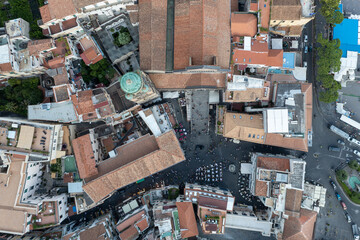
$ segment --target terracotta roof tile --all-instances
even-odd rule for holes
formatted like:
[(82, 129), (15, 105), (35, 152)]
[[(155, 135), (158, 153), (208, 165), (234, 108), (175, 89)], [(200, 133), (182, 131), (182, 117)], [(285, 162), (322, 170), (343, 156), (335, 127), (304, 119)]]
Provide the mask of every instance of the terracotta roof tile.
[(269, 157), (259, 156), (257, 159), (257, 167), (271, 170), (286, 171), (290, 171), (290, 160), (287, 158), (283, 158)]
[(293, 212), (300, 212), (302, 197), (302, 191), (293, 189), (287, 189), (286, 191), (285, 206), (285, 210), (287, 210)]
[(239, 1), (237, 0), (231, 0), (231, 12), (238, 12), (239, 11), (238, 6), (239, 8)]
[(92, 176), (97, 174), (98, 172), (97, 167), (96, 169), (96, 164), (93, 151), (91, 146), (91, 142), (90, 135), (88, 134), (83, 136), (82, 136), (73, 140), (72, 143), (77, 165), (77, 167), (79, 171), (80, 178), (84, 179)]
[(105, 225), (101, 223), (98, 223), (98, 224), (92, 227), (86, 229), (85, 231), (81, 231), (79, 235), (80, 235), (80, 239), (93, 240), (104, 240), (106, 239), (104, 235), (105, 235), (106, 232)]
[(28, 45), (29, 55), (32, 55), (39, 56), (40, 52), (50, 49), (55, 47), (54, 43), (52, 39), (42, 39), (40, 40), (33, 40), (29, 42), (28, 41)]
[(0, 64), (0, 72), (6, 72), (13, 71), (13, 67), (12, 69), (11, 63), (4, 63)]
[(313, 238), (314, 229), (316, 220), (317, 214), (316, 212), (305, 209), (301, 209), (300, 212), (300, 216), (299, 218), (290, 216), (285, 222), (284, 226), (283, 239), (290, 240), (312, 240)]
[(259, 44), (255, 41), (251, 51), (239, 49), (234, 49), (233, 54), (234, 52), (233, 59), (235, 64), (255, 64), (269, 66), (278, 67), (282, 67), (283, 65), (283, 50), (267, 49), (265, 51), (264, 47), (268, 48), (267, 47), (267, 44)]
[(147, 0), (143, 0), (139, 2), (139, 41), (140, 61), (140, 65), (141, 69), (148, 70), (154, 70), (165, 71), (166, 61), (166, 39), (167, 17), (167, 0), (161, 0), (155, 1)]
[(215, 208), (217, 209), (226, 211), (227, 207), (227, 200), (217, 199), (201, 195), (197, 198), (197, 199), (199, 206), (207, 207), (211, 208)]
[(92, 101), (92, 90), (88, 90), (84, 91), (80, 91), (77, 93), (77, 97), (76, 95), (72, 95), (71, 98), (75, 107), (76, 112), (80, 115), (86, 114), (93, 113), (95, 112), (95, 108)]
[(43, 23), (47, 23), (48, 21), (52, 20), (52, 18), (50, 14), (49, 5), (45, 5), (39, 8), (41, 16)]
[(300, 0), (275, 0), (272, 2), (271, 11), (271, 20), (299, 20), (301, 16), (301, 5)]
[(183, 69), (189, 66), (189, 58), (192, 57), (192, 65), (214, 65), (214, 57), (216, 57), (216, 65), (225, 69), (229, 68), (230, 50), (230, 10), (230, 1), (226, 1), (200, 0), (195, 2), (187, 0), (188, 1), (175, 1), (174, 43), (174, 69)]
[(80, 55), (83, 60), (87, 65), (96, 63), (102, 59), (103, 59), (102, 55), (100, 53), (98, 54), (94, 47), (92, 47), (88, 49)]
[(262, 196), (267, 197), (268, 190), (268, 186), (267, 182), (263, 181), (256, 180), (255, 187), (255, 195), (258, 196)]
[(257, 32), (257, 18), (254, 14), (250, 14), (232, 13), (231, 16), (231, 35), (234, 36), (249, 36), (254, 37)]
[(58, 74), (54, 76), (53, 77), (55, 86), (56, 85), (60, 85), (69, 83), (69, 78), (67, 72), (66, 67), (62, 67), (60, 71), (58, 71)]
[(250, 5), (250, 11), (251, 11), (255, 12), (259, 10), (259, 3), (255, 3), (251, 2)]
[[(91, 181), (86, 183), (83, 187), (84, 190), (94, 202), (98, 202), (116, 190), (129, 184), (172, 166), (184, 160), (185, 157), (177, 139), (173, 131), (170, 131), (156, 138), (159, 149), (144, 156), (138, 158), (129, 163), (99, 177)], [(129, 144), (135, 144), (140, 139), (138, 139)]]
[(77, 12), (74, 6), (73, 1), (74, 0), (48, 0), (48, 4), (41, 7), (40, 8), (40, 12), (42, 19), (43, 23), (47, 23), (49, 21), (53, 19), (61, 19), (67, 16), (73, 15)]
[(134, 240), (138, 238), (139, 236), (139, 234), (137, 230), (134, 226), (131, 226), (129, 227), (120, 233), (119, 236), (121, 240)]
[(75, 17), (64, 21), (62, 21), (62, 26), (63, 30), (67, 30), (72, 28), (78, 26), (78, 25), (76, 21), (77, 18)]
[(259, 143), (264, 143), (265, 139), (265, 133), (263, 125), (263, 118), (262, 114), (252, 114), (252, 115), (244, 113), (237, 113), (227, 112), (225, 113), (223, 137), (233, 138), (241, 140)]
[(225, 88), (226, 78), (226, 73), (167, 73), (165, 74), (149, 74), (149, 76), (156, 88), (161, 89), (182, 89), (200, 87)]
[(63, 67), (65, 62), (65, 58), (63, 57), (56, 57), (48, 61), (48, 63), (49, 67), (53, 69), (61, 67)]
[(261, 16), (260, 20), (261, 24), (262, 27), (267, 29), (269, 28), (270, 14), (270, 6), (271, 4), (266, 0), (259, 0), (259, 7), (261, 12)]
[(177, 206), (179, 219), (181, 232), (181, 237), (184, 238), (188, 238), (196, 236), (199, 235), (196, 221), (192, 202), (177, 202), (176, 205)]
[(133, 215), (121, 222), (118, 223), (116, 227), (119, 232), (121, 232), (130, 226), (134, 225), (134, 224), (142, 219), (146, 214), (145, 210), (142, 210), (137, 213)]
[(143, 218), (143, 219), (137, 222), (136, 225), (139, 229), (141, 232), (142, 232), (148, 228), (149, 226), (148, 220), (145, 218)]
[(50, 32), (51, 34), (55, 34), (60, 32), (62, 31), (60, 27), (60, 25), (58, 22), (57, 24), (49, 26)]

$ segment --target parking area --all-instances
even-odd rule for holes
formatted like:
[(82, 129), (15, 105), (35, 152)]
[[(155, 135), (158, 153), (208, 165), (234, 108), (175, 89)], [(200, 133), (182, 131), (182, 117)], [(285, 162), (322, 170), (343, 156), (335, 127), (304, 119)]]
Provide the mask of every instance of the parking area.
[(34, 150), (49, 152), (49, 147), (51, 130), (50, 130), (37, 127), (35, 129), (33, 142), (31, 148)]
[[(338, 191), (338, 189), (334, 190), (332, 186), (328, 183), (325, 187), (327, 187), (328, 191), (327, 190), (326, 206), (320, 210), (320, 212), (317, 218), (315, 233), (315, 239), (325, 239), (334, 240), (341, 239), (348, 240), (353, 239), (351, 227), (351, 223), (348, 222), (345, 216), (345, 212), (335, 194), (335, 191)], [(353, 213), (349, 212), (350, 217)]]

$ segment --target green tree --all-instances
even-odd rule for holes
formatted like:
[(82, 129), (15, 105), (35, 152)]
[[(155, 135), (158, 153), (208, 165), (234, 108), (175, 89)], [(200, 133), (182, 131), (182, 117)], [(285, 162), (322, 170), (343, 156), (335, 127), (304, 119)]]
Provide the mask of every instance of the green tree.
[(321, 5), (320, 12), (324, 17), (329, 24), (339, 23), (343, 20), (343, 16), (341, 20), (341, 18), (338, 13), (340, 13), (342, 16), (341, 12), (339, 12), (339, 8), (340, 0), (322, 0), (320, 1)]
[(348, 175), (346, 171), (342, 169), (338, 171), (337, 170), (336, 174), (339, 179), (339, 180), (344, 181), (348, 178)]
[(119, 44), (121, 45), (125, 45), (131, 42), (131, 36), (129, 32), (123, 32), (119, 33), (119, 35), (117, 39)]
[(321, 92), (319, 97), (320, 101), (327, 103), (331, 103), (336, 101), (338, 98), (338, 91), (331, 88), (332, 89), (328, 89), (322, 92)]
[(341, 62), (340, 60), (342, 55), (342, 50), (338, 47), (340, 47), (340, 40), (338, 39), (330, 40), (326, 39), (320, 34), (319, 33), (317, 40), (317, 42), (321, 45), (317, 49), (318, 60), (317, 62), (318, 68), (318, 72), (320, 75), (325, 74), (327, 74), (331, 72), (337, 72), (340, 70)]
[(27, 109), (28, 105), (32, 105), (37, 104), (41, 102), (43, 98), (42, 91), (38, 88), (39, 82), (39, 78), (17, 79), (8, 79), (9, 86), (5, 87), (4, 89), (0, 90), (0, 111), (8, 111), (23, 115), (27, 115)]
[(89, 66), (88, 66), (83, 62), (81, 62), (81, 73), (83, 78), (86, 83), (90, 83), (91, 80), (95, 83), (103, 83), (106, 85), (110, 84), (109, 83), (109, 79), (112, 79), (115, 73), (115, 71), (111, 65), (106, 59), (103, 59), (98, 62)]
[(353, 169), (357, 169), (359, 166), (356, 160), (351, 160), (348, 165), (349, 165), (349, 167)]

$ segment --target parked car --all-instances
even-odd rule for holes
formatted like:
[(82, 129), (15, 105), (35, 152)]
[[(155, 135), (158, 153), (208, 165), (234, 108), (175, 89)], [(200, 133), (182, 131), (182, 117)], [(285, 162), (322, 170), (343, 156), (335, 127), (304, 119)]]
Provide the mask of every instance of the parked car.
[(347, 210), (346, 204), (342, 201), (340, 202), (344, 210)]
[(308, 35), (304, 35), (304, 42), (307, 43), (308, 41)]
[(354, 150), (353, 153), (358, 156), (360, 157), (360, 152), (358, 150)]
[(336, 186), (334, 182), (331, 180), (330, 179), (330, 184), (331, 184), (334, 190), (336, 190)]
[(347, 212), (345, 212), (345, 216), (349, 224), (350, 222), (351, 224), (352, 220), (350, 216)]
[(343, 140), (339, 139), (338, 138), (337, 143), (338, 143), (342, 145), (345, 145), (345, 142)]
[(341, 197), (336, 191), (335, 194), (338, 200), (341, 201)]
[(308, 46), (305, 46), (304, 48), (304, 52), (305, 54), (308, 53)]
[(335, 146), (329, 146), (328, 149), (328, 151), (336, 152), (340, 152), (340, 148)]

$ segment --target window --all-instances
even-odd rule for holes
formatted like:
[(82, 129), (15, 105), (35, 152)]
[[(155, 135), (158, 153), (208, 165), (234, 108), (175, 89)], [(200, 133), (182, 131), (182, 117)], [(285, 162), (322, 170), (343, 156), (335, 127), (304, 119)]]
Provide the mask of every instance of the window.
[(28, 189), (26, 189), (25, 188), (24, 193), (27, 193)]
[(62, 201), (59, 201), (59, 204), (62, 204)]
[(34, 174), (33, 177), (36, 177), (37, 175), (38, 174)]
[(255, 138), (255, 134), (254, 133), (252, 138)]
[(60, 219), (64, 218), (63, 217), (63, 215), (60, 215)]
[(251, 134), (249, 134), (248, 137), (251, 138)]
[(34, 188), (34, 186), (32, 186), (31, 185), (30, 190), (33, 190)]
[(236, 119), (236, 115), (233, 115), (233, 118)]
[(251, 115), (250, 119), (253, 120), (253, 117)]
[(264, 139), (264, 136), (261, 136), (261, 139)]
[(243, 116), (239, 115), (239, 119), (242, 119), (242, 117)]
[(259, 135), (257, 135), (257, 139), (259, 139)]
[(28, 180), (32, 177), (30, 176), (28, 176), (27, 179)]

